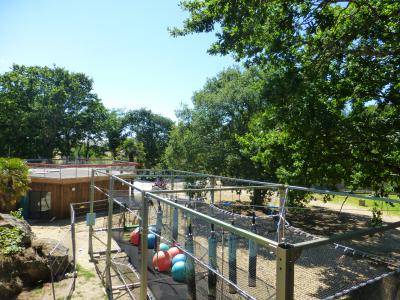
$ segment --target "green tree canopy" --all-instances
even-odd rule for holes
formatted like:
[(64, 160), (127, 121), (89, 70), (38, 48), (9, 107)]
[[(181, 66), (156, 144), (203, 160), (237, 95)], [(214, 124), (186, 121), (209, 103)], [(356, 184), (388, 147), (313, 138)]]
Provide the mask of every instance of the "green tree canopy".
[(207, 81), (203, 89), (195, 93), (193, 97), (193, 108), (184, 107), (178, 112), (179, 122), (178, 126), (172, 130), (170, 141), (165, 153), (164, 160), (168, 167), (201, 171), (236, 176), (255, 177), (254, 164), (243, 154), (237, 138), (248, 131), (247, 125), (252, 116), (257, 112), (261, 104), (261, 97), (262, 81), (259, 72), (255, 69), (250, 69), (244, 72), (236, 68), (232, 68), (221, 72), (218, 76)]
[(81, 73), (73, 73), (59, 67), (29, 67), (18, 65), (14, 65), (9, 72), (0, 75), (0, 141), (0, 154), (27, 158), (52, 157), (56, 151), (65, 156), (69, 156), (73, 147), (85, 140), (89, 142), (99, 137), (106, 111), (99, 98), (93, 92), (93, 81)]
[(144, 145), (146, 156), (146, 164), (148, 167), (152, 167), (158, 164), (169, 140), (169, 133), (174, 123), (170, 119), (153, 113), (149, 110), (143, 109), (133, 110), (127, 112), (125, 119), (126, 129), (128, 130), (128, 134), (132, 136)]
[(264, 72), (264, 85), (262, 89), (263, 106), (259, 113), (253, 117), (249, 124), (249, 132), (239, 137), (243, 152), (256, 163), (260, 164), (280, 181), (299, 184), (333, 187), (342, 182), (352, 188), (363, 187), (372, 187), (377, 194), (383, 195), (395, 191), (399, 192), (400, 162), (399, 152), (400, 134), (400, 82), (399, 78), (400, 60), (400, 5), (398, 1), (381, 0), (339, 1), (261, 1), (190, 0), (181, 2), (182, 7), (190, 13), (182, 28), (174, 28), (171, 33), (176, 36), (199, 32), (216, 32), (216, 42), (208, 49), (211, 54), (231, 54), (248, 65), (255, 64)]
[(145, 157), (146, 155), (143, 143), (140, 142), (132, 138), (126, 138), (122, 143), (119, 149), (121, 153), (123, 158), (128, 158), (129, 162), (133, 162), (144, 163), (145, 161)]

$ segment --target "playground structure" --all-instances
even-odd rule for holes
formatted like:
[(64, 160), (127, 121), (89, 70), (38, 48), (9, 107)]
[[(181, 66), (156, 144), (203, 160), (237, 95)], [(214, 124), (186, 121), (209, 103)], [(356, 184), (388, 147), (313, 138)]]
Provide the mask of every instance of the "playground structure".
[[(375, 253), (368, 247), (382, 242), (370, 237), (379, 235), (400, 236), (395, 228), (400, 227), (400, 222), (395, 222), (378, 227), (358, 229), (325, 236), (318, 236), (305, 231), (290, 224), (291, 209), (287, 204), (289, 191), (294, 190), (320, 194), (352, 196), (360, 199), (400, 203), (396, 200), (249, 180), (175, 170), (147, 170), (125, 167), (118, 175), (103, 169), (93, 169), (91, 179), (90, 202), (80, 204), (81, 214), (87, 213), (87, 223), (89, 227), (89, 254), (103, 280), (109, 300), (122, 291), (132, 299), (299, 299), (317, 298), (331, 299), (353, 294), (360, 290), (379, 284), (397, 274), (400, 269), (399, 258), (390, 254)], [(277, 206), (268, 206), (269, 214), (256, 216), (254, 206), (246, 205), (254, 212), (248, 216), (234, 211), (222, 201), (221, 194), (227, 191), (253, 191), (257, 190), (269, 191), (276, 194)], [(159, 251), (160, 242), (177, 247), (186, 255), (186, 283), (177, 282), (167, 273), (157, 271), (152, 265), (153, 255)], [(151, 189), (151, 185), (147, 187), (141, 178), (162, 178), (168, 182), (166, 189)], [(141, 235), (140, 246), (130, 244), (130, 233), (138, 227)], [(156, 236), (155, 249), (149, 249), (146, 237), (150, 234)], [(96, 184), (108, 176), (108, 188)], [(100, 198), (96, 194), (105, 195), (103, 200), (93, 200)], [(71, 205), (74, 217), (75, 208)]]

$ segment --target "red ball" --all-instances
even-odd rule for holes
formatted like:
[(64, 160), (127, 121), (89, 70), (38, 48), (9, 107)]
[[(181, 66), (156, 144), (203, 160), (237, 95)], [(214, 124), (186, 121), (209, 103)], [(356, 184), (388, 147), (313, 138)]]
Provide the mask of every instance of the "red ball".
[(161, 272), (169, 271), (169, 270), (171, 267), (171, 258), (168, 252), (166, 251), (159, 251), (153, 256), (153, 260), (152, 260), (154, 268)]
[(140, 242), (140, 231), (138, 227), (137, 229), (136, 229), (132, 232), (130, 236), (130, 240), (131, 244), (133, 244), (135, 246), (139, 246)]
[(176, 255), (183, 253), (184, 252), (180, 249), (176, 247), (171, 247), (168, 251), (169, 254), (172, 260)]

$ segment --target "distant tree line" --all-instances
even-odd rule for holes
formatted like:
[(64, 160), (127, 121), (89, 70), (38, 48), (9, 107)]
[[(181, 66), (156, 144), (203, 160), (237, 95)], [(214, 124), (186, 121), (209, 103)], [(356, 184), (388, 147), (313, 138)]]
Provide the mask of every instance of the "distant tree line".
[(99, 98), (93, 91), (93, 81), (84, 74), (71, 72), (59, 67), (29, 67), (21, 65), (13, 65), (11, 70), (0, 75), (0, 156), (7, 156), (25, 158), (52, 158), (56, 156), (71, 158), (79, 157), (84, 158), (110, 156), (114, 158), (138, 160), (149, 167), (155, 166), (159, 161), (168, 141), (168, 133), (172, 127), (173, 123), (170, 119), (155, 114), (148, 110), (142, 109), (126, 111), (110, 110), (106, 109)]

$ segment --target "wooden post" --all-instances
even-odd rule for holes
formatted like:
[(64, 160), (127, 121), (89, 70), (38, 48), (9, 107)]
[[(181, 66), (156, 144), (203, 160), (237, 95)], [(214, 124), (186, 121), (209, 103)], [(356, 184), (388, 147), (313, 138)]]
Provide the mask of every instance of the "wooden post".
[(292, 245), (286, 244), (279, 244), (276, 250), (276, 255), (277, 259), (276, 266), (276, 300), (292, 300), (294, 297), (294, 266), (296, 249), (294, 249)]

